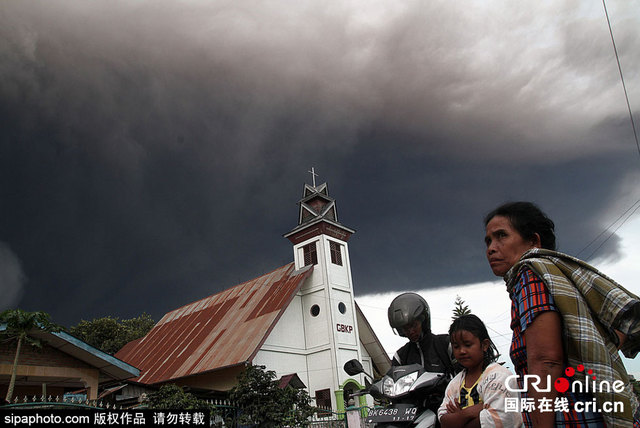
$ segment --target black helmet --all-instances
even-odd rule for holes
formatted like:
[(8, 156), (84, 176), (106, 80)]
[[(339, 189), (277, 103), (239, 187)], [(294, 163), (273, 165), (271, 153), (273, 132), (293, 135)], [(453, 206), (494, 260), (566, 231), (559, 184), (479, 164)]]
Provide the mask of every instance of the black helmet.
[(426, 300), (416, 293), (408, 292), (410, 293), (404, 293), (396, 297), (391, 303), (388, 309), (388, 317), (389, 323), (395, 333), (401, 336), (406, 336), (401, 329), (416, 320), (422, 322), (422, 331), (426, 333), (430, 331), (430, 310)]

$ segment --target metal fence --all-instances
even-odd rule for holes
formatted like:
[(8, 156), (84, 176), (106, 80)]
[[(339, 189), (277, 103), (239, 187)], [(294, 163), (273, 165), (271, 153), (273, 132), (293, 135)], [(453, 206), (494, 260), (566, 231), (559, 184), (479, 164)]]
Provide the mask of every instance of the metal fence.
[(16, 396), (10, 403), (5, 405), (4, 407), (26, 408), (31, 407), (83, 407), (90, 408), (113, 409), (122, 410), (125, 408), (100, 400), (91, 400), (75, 396), (71, 397), (62, 397), (58, 396), (54, 397), (50, 396), (35, 396), (25, 396), (21, 398)]
[[(75, 396), (68, 397), (36, 396), (25, 396), (20, 398), (16, 397), (8, 404), (2, 407), (17, 408), (82, 408), (126, 410), (123, 406), (99, 400), (91, 400)], [(247, 428), (238, 425), (237, 420), (238, 408), (231, 402), (227, 400), (207, 400), (212, 408), (212, 425), (216, 427), (235, 428)], [(347, 424), (347, 414), (343, 412), (335, 412), (330, 409), (318, 409), (309, 420), (309, 428), (358, 428)], [(349, 411), (357, 411), (360, 416), (359, 428), (367, 428), (366, 417), (368, 410), (367, 406), (360, 408), (350, 408)]]
[[(356, 412), (359, 416), (349, 418), (346, 412), (335, 412), (330, 409), (316, 409), (319, 410), (310, 417), (308, 426), (311, 428), (369, 428), (371, 425), (366, 422), (366, 417), (370, 409), (369, 407), (355, 407), (348, 409), (348, 412)], [(215, 409), (214, 414), (225, 411), (228, 412), (226, 417), (213, 418), (214, 426), (230, 428), (248, 428), (239, 426), (235, 421), (235, 417), (238, 409), (228, 402), (212, 403)], [(232, 425), (224, 424), (224, 420), (228, 421), (232, 419)], [(348, 424), (348, 419), (352, 423)]]
[(329, 409), (322, 409), (311, 417), (309, 426), (313, 428), (346, 428), (345, 417), (345, 413), (339, 413), (333, 412)]
[[(367, 428), (370, 426), (366, 421), (366, 417), (370, 409), (369, 407), (352, 407), (347, 410), (347, 412), (337, 413), (327, 409), (312, 417), (309, 426), (313, 428)], [(355, 412), (355, 415), (349, 416), (350, 412)]]

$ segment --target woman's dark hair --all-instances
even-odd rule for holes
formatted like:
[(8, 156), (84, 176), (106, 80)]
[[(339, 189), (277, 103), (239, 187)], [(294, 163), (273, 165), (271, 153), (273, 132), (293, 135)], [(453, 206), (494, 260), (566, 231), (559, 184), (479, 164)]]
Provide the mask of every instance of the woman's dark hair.
[(469, 332), (480, 339), (480, 343), (486, 339), (489, 340), (489, 348), (484, 352), (483, 369), (487, 367), (491, 363), (496, 361), (500, 355), (495, 345), (492, 341), (484, 324), (475, 314), (468, 314), (466, 315), (462, 315), (454, 320), (449, 329), (449, 337), (452, 338), (455, 333), (464, 330)]
[(556, 239), (554, 231), (555, 226), (553, 221), (537, 206), (533, 203), (520, 201), (521, 202), (509, 202), (502, 205), (495, 209), (485, 216), (484, 223), (486, 227), (490, 220), (496, 216), (502, 216), (508, 218), (513, 226), (525, 240), (534, 240), (536, 232), (540, 237), (541, 245), (543, 249), (556, 250)]

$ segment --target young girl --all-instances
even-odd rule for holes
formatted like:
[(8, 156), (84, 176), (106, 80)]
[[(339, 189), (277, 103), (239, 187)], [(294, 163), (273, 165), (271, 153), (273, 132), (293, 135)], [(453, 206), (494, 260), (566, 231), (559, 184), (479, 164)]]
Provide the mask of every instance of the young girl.
[(445, 397), (438, 411), (438, 415), (442, 428), (481, 427), (496, 427), (513, 428), (522, 426), (521, 414), (518, 410), (505, 411), (506, 397), (516, 401), (519, 395), (506, 389), (506, 380), (511, 374), (507, 369), (495, 362), (498, 356), (497, 349), (490, 339), (486, 327), (476, 315), (462, 315), (452, 323), (449, 333), (454, 356), (464, 369), (450, 381), (445, 392)]

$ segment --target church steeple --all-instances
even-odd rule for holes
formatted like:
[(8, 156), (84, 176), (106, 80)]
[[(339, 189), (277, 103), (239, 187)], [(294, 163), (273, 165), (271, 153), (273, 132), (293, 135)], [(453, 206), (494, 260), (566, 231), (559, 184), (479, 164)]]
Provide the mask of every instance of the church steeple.
[(305, 348), (310, 354), (305, 366), (323, 367), (315, 370), (309, 376), (309, 391), (315, 391), (315, 396), (328, 398), (337, 406), (344, 406), (343, 386), (347, 378), (342, 368), (348, 359), (361, 358), (366, 354), (359, 335), (358, 312), (353, 296), (353, 284), (351, 274), (348, 240), (355, 231), (341, 224), (338, 220), (336, 201), (330, 196), (326, 182), (316, 186), (315, 168), (311, 170), (313, 185), (304, 184), (302, 198), (298, 202), (299, 211), (298, 225), (284, 236), (292, 242), (295, 269), (310, 269), (308, 277), (297, 292), (302, 306), (302, 311), (294, 316), (302, 318), (302, 331), (307, 332), (305, 336)]
[(298, 202), (300, 210), (298, 224), (300, 225), (321, 218), (326, 218), (329, 220), (337, 222), (337, 214), (336, 210), (335, 199), (329, 197), (327, 184), (324, 183), (317, 187), (312, 187), (305, 183), (303, 198)]
[(304, 184), (303, 195), (302, 199), (298, 201), (299, 208), (298, 225), (288, 233), (283, 235), (295, 244), (320, 234), (326, 234), (335, 238), (346, 242), (355, 231), (339, 223), (335, 199), (329, 196), (327, 182), (316, 186), (315, 180), (316, 174), (314, 168), (310, 171), (313, 178), (313, 185)]

